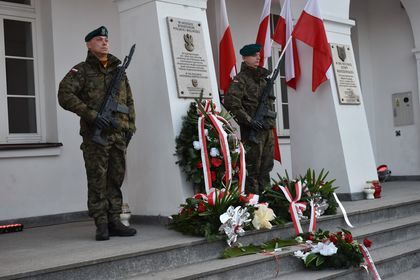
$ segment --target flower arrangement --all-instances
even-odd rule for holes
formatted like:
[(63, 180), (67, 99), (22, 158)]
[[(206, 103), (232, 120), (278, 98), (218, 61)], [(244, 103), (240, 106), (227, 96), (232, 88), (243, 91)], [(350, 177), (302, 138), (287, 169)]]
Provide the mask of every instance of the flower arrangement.
[[(294, 252), (294, 256), (302, 260), (306, 267), (309, 269), (319, 270), (325, 268), (347, 268), (360, 266), (364, 261), (364, 257), (360, 249), (360, 245), (353, 237), (350, 231), (341, 228), (341, 231), (335, 232), (324, 231), (320, 230), (313, 234), (309, 233), (301, 236), (302, 240), (306, 240), (307, 247), (305, 250), (301, 250)], [(363, 242), (364, 246), (371, 247), (372, 242), (366, 238)]]
[(316, 214), (318, 217), (324, 214), (331, 215), (336, 214), (338, 205), (333, 195), (334, 191), (338, 188), (333, 186), (334, 180), (327, 181), (326, 178), (330, 172), (326, 172), (322, 169), (317, 177), (314, 170), (308, 169), (305, 175), (293, 180), (289, 178), (287, 171), (284, 177), (278, 175), (279, 180), (274, 182), (270, 189), (266, 189), (261, 197), (261, 201), (268, 202), (270, 206), (274, 211), (277, 217), (276, 220), (279, 223), (283, 223), (291, 221), (291, 217), (289, 211), (289, 202), (281, 190), (280, 186), (287, 188), (292, 197), (296, 197), (296, 190), (295, 185), (299, 180), (302, 185), (302, 192), (299, 207), (299, 219), (309, 219), (311, 209), (307, 206), (310, 201), (313, 200), (316, 207)]
[[(186, 116), (184, 116), (181, 130), (179, 135), (176, 139), (176, 154), (179, 159), (176, 163), (179, 164), (186, 175), (187, 180), (193, 183), (195, 192), (204, 192), (206, 181), (206, 175), (211, 179), (212, 187), (219, 189), (223, 188), (223, 184), (227, 185), (226, 171), (227, 167), (231, 169), (232, 183), (237, 183), (239, 179), (241, 145), (233, 130), (227, 122), (231, 117), (226, 111), (216, 112), (212, 102), (202, 103), (199, 99), (191, 103)], [(216, 123), (226, 135), (227, 143), (229, 149), (227, 156), (224, 156), (222, 152), (223, 148), (220, 139), (220, 131), (214, 124)], [(204, 126), (202, 138), (200, 140), (199, 125), (200, 116), (204, 116)], [(203, 162), (202, 151), (208, 158), (208, 162)], [(211, 122), (210, 115), (217, 116), (218, 119)], [(205, 173), (208, 167), (209, 175)], [(205, 104), (210, 104), (207, 108)]]
[(272, 226), (270, 222), (274, 217), (272, 210), (265, 204), (258, 204), (258, 195), (249, 194), (247, 195), (240, 193), (237, 184), (231, 184), (228, 188), (220, 190), (214, 188), (208, 195), (200, 193), (193, 197), (187, 198), (185, 203), (181, 204), (181, 208), (178, 214), (172, 215), (169, 227), (185, 234), (205, 237), (210, 240), (219, 239), (224, 237), (218, 233), (225, 233), (227, 237), (228, 245), (231, 246), (237, 241), (237, 237), (243, 234), (245, 230), (271, 228)]
[(215, 190), (208, 195), (201, 194), (197, 194), (193, 197), (187, 198), (185, 203), (181, 205), (179, 213), (171, 216), (169, 227), (185, 234), (197, 236), (203, 236), (209, 239), (216, 239), (219, 232), (219, 228), (221, 224), (219, 217), (225, 213), (230, 206), (236, 207), (239, 206), (243, 207), (247, 204), (247, 199), (240, 195), (236, 185), (232, 184), (227, 191), (225, 190)]

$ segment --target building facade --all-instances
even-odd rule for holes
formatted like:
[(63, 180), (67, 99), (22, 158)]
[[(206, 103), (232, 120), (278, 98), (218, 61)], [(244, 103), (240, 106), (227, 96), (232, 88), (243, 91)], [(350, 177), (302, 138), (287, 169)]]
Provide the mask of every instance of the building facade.
[[(192, 191), (176, 164), (174, 140), (180, 129), (182, 119), (191, 100), (180, 100), (174, 91), (175, 83), (166, 19), (170, 16), (202, 22), (213, 92), (217, 92), (218, 46), (217, 37), (219, 1), (213, 0), (72, 0), (18, 0), (0, 2), (0, 123), (0, 221), (29, 217), (86, 211), (86, 180), (78, 130), (78, 117), (58, 107), (56, 96), (59, 82), (72, 67), (86, 58), (86, 49), (83, 39), (86, 33), (101, 25), (108, 26), (112, 53), (120, 58), (127, 54), (131, 44), (136, 43), (137, 49), (128, 72), (136, 103), (138, 131), (128, 150), (128, 168), (123, 190), (132, 210), (137, 215), (167, 215), (177, 211), (177, 207)], [(341, 187), (338, 192), (349, 194), (360, 193), (365, 180), (374, 179), (376, 165), (387, 164), (396, 176), (420, 176), (419, 86), (420, 82), (420, 4), (415, 0), (341, 0), (319, 0), (329, 42), (349, 45), (354, 55), (362, 94), (362, 104), (358, 106), (342, 106), (337, 101), (335, 84), (327, 83), (315, 94), (311, 93), (308, 80), (309, 70), (303, 70), (302, 82), (296, 92), (281, 86), (280, 82), (276, 84), (279, 139), (284, 165), (276, 164), (273, 174), (288, 172), (297, 175), (310, 167), (318, 170), (326, 168)], [(240, 62), (239, 49), (245, 44), (255, 42), (263, 0), (225, 0), (239, 67)], [(305, 4), (305, 0), (292, 1), (293, 18), (297, 20)], [(273, 0), (271, 13), (274, 19), (280, 12), (280, 1)], [(310, 60), (308, 48), (300, 44), (301, 60)], [(280, 48), (273, 44), (274, 61)], [(397, 98), (404, 96), (398, 105)]]

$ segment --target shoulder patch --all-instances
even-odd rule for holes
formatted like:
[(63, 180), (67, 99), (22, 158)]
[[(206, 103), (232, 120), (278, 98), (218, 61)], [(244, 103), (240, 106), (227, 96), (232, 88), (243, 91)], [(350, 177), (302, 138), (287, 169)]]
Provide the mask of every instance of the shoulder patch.
[(71, 68), (69, 72), (68, 73), (68, 74), (73, 75), (73, 76), (78, 74), (79, 72), (79, 70), (75, 68)]

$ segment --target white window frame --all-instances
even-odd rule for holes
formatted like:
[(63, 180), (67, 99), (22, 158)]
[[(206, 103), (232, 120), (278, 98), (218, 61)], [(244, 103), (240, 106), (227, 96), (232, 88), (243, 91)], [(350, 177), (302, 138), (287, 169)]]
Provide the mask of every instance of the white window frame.
[[(284, 138), (290, 138), (290, 129), (285, 129), (283, 121), (283, 105), (286, 104), (288, 105), (288, 102), (284, 102), (282, 99), (282, 93), (281, 84), (285, 79), (284, 73), (280, 71), (279, 75), (274, 82), (274, 93), (276, 97), (275, 105), (277, 114), (276, 126), (278, 136)], [(281, 46), (276, 43), (272, 43), (272, 55), (271, 59), (273, 72), (277, 64), (279, 57), (280, 52), (281, 54)], [(290, 124), (290, 118), (289, 120), (289, 126)]]
[[(0, 144), (38, 143), (40, 143), (44, 140), (42, 136), (41, 109), (40, 82), (41, 79), (39, 69), (39, 58), (37, 44), (37, 39), (38, 35), (37, 28), (37, 22), (38, 16), (36, 12), (34, 0), (32, 0), (31, 5), (17, 4), (0, 1), (0, 121)], [(7, 100), (6, 69), (6, 61), (4, 35), (4, 28), (3, 24), (5, 19), (27, 22), (31, 23), (32, 33), (32, 44), (34, 72), (35, 96), (27, 98), (35, 98), (36, 122), (36, 133), (21, 133), (13, 134), (9, 133), (8, 111)], [(19, 96), (20, 98), (24, 98), (24, 96)]]
[[(281, 84), (285, 82), (285, 73), (280, 71), (279, 75), (274, 82), (274, 93), (276, 97), (275, 105), (277, 114), (276, 124), (277, 134), (279, 138), (279, 142), (285, 144), (290, 143), (290, 117), (289, 120), (289, 129), (285, 129), (283, 119), (283, 105), (286, 105), (290, 109), (289, 103), (282, 100), (282, 91)], [(274, 72), (274, 68), (278, 65), (277, 64), (281, 51), (281, 46), (273, 41), (271, 48), (271, 68)], [(276, 14), (271, 14), (270, 16), (271, 30), (272, 34), (275, 29), (275, 22), (274, 17), (280, 17)], [(287, 85), (286, 88), (287, 91)]]
[(15, 10), (21, 11), (23, 10), (28, 11), (30, 12), (35, 10), (35, 7), (34, 0), (32, 0), (30, 1), (30, 5), (15, 3), (0, 0), (0, 7), (8, 9), (12, 11)]

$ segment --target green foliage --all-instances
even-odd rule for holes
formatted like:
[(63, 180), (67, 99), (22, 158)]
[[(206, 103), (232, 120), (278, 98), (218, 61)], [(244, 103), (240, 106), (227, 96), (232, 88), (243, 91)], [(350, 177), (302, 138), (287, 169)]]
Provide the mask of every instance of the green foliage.
[(305, 266), (309, 269), (316, 270), (327, 268), (336, 268), (338, 269), (342, 268), (357, 267), (364, 261), (363, 256), (359, 248), (359, 244), (355, 239), (354, 241), (350, 231), (343, 229), (340, 231), (332, 233), (328, 231), (322, 231), (320, 228), (315, 234), (307, 233), (301, 236), (306, 240), (311, 240), (315, 245), (319, 242), (329, 243), (332, 242), (337, 248), (337, 253), (330, 256), (324, 256), (319, 253), (310, 253), (306, 258), (304, 262)]
[[(225, 192), (221, 191), (216, 194), (214, 204), (209, 203), (200, 198), (187, 198), (185, 203), (181, 205), (181, 209), (179, 213), (171, 216), (171, 220), (169, 227), (185, 234), (197, 236), (203, 236), (210, 240), (222, 238), (218, 234), (221, 223), (219, 219), (220, 215), (224, 214), (230, 206), (240, 206), (245, 207), (245, 202), (239, 193), (237, 184), (231, 184)], [(252, 214), (254, 210), (252, 206), (247, 206), (250, 213)]]
[[(199, 100), (192, 102), (188, 110), (187, 115), (183, 117), (182, 127), (179, 135), (176, 139), (175, 155), (177, 155), (179, 160), (176, 162), (186, 174), (186, 179), (195, 185), (194, 192), (203, 192), (205, 187), (201, 158), (201, 151), (194, 148), (194, 141), (199, 141), (198, 130), (198, 124), (199, 112), (205, 116), (207, 115)], [(210, 162), (210, 169), (213, 187), (220, 189), (222, 188), (225, 174), (225, 166), (223, 157), (220, 152), (219, 156), (209, 158)], [(231, 162), (233, 169), (233, 182), (237, 182), (237, 175), (239, 155), (237, 149), (239, 142), (234, 133), (229, 126), (224, 125), (223, 128), (228, 134), (228, 139), (231, 156)], [(207, 132), (207, 151), (208, 155), (212, 148), (216, 148), (221, 152), (218, 133), (207, 117), (205, 123), (205, 128)], [(229, 114), (224, 110), (218, 114), (228, 121), (231, 118)]]
[(223, 253), (222, 258), (228, 258), (242, 256), (247, 255), (264, 252), (273, 252), (275, 249), (290, 246), (297, 245), (298, 243), (295, 239), (288, 240), (274, 239), (272, 240), (264, 243), (260, 245), (254, 245), (252, 244), (247, 246), (237, 247), (229, 247), (225, 249)]
[[(261, 197), (260, 201), (268, 202), (270, 206), (277, 216), (276, 221), (278, 223), (282, 223), (291, 221), (289, 210), (289, 202), (284, 195), (279, 186), (282, 186), (288, 189), (293, 198), (296, 196), (295, 185), (298, 180), (302, 181), (303, 190), (300, 202), (310, 202), (310, 200), (325, 199), (329, 205), (324, 214), (333, 215), (331, 214), (336, 214), (338, 205), (333, 196), (334, 191), (338, 188), (333, 186), (335, 180), (327, 181), (326, 179), (329, 173), (322, 170), (317, 177), (314, 170), (308, 169), (305, 175), (300, 177), (296, 180), (291, 179), (286, 171), (284, 178), (278, 174), (279, 180), (275, 181), (271, 188), (266, 189)], [(310, 216), (311, 207), (307, 207), (306, 211), (302, 214), (306, 216)]]
[(310, 192), (308, 193), (313, 195), (306, 197), (306, 202), (313, 198), (320, 197), (327, 200), (329, 206), (324, 214), (329, 215), (336, 214), (338, 205), (336, 201), (333, 196), (333, 194), (337, 187), (334, 187), (333, 184), (336, 180), (326, 181), (326, 177), (328, 176), (329, 172), (325, 172), (323, 168), (317, 177), (314, 170), (308, 169), (305, 176), (300, 178), (302, 182), (305, 182), (307, 190)]
[(290, 179), (287, 171), (285, 171), (286, 175), (285, 177), (281, 177), (278, 173), (279, 181), (275, 181), (271, 188), (267, 188), (260, 197), (260, 201), (269, 203), (270, 207), (275, 212), (276, 216), (274, 223), (279, 224), (283, 224), (287, 222), (291, 221), (289, 210), (289, 202), (286, 198), (281, 190), (280, 191), (279, 185), (283, 186), (288, 188), (292, 195), (295, 196), (295, 192), (294, 181)]

